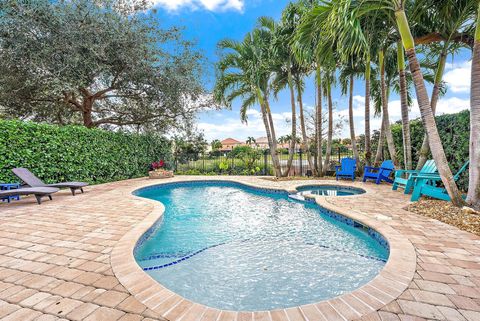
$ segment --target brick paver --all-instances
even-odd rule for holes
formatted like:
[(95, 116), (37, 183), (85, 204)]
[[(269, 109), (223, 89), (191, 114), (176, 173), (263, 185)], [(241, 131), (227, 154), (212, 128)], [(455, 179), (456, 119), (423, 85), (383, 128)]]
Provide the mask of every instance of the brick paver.
[[(238, 313), (211, 309), (187, 300), (180, 300), (168, 290), (157, 291), (132, 282), (124, 282), (124, 276), (119, 280), (111, 264), (111, 253), (122, 238), (145, 219), (155, 209), (152, 203), (130, 196), (131, 190), (157, 182), (141, 179), (137, 179), (88, 187), (85, 193), (72, 197), (68, 191), (57, 193), (52, 201), (46, 201), (39, 207), (31, 197), (9, 204), (0, 204), (0, 318), (7, 320), (110, 320), (135, 321), (162, 320), (162, 314), (174, 320), (283, 320), (287, 321), (346, 320), (468, 320), (480, 321), (480, 238), (443, 223), (404, 211), (409, 199), (400, 192), (393, 192), (385, 185), (340, 182), (365, 188), (368, 192), (360, 196), (339, 198), (316, 197), (320, 205), (360, 217), (375, 223), (374, 227), (388, 228), (397, 233), (399, 238), (413, 243), (417, 263), (413, 279), (388, 273), (384, 273), (360, 291), (336, 299), (296, 308), (259, 313)], [(272, 182), (253, 177), (233, 177), (232, 179), (252, 185), (293, 190), (294, 186), (327, 182), (321, 181)], [(390, 297), (392, 287), (402, 288), (404, 283), (407, 289), (394, 298)], [(403, 270), (402, 262), (388, 262), (388, 268)], [(173, 180), (198, 178), (181, 177)]]

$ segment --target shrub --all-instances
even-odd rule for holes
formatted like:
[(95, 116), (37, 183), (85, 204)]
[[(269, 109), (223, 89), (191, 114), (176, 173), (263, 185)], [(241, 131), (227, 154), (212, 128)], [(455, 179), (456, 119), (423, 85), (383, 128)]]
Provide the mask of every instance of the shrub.
[[(437, 126), (445, 151), (447, 159), (454, 174), (458, 171), (469, 158), (470, 112), (467, 110), (454, 114), (447, 114), (436, 117)], [(418, 160), (420, 151), (424, 135), (424, 130), (423, 125), (420, 119), (410, 121), (413, 163), (415, 169)], [(403, 165), (403, 147), (402, 128), (401, 124), (397, 123), (391, 126), (397, 152), (397, 160)], [(459, 181), (459, 187), (466, 191), (468, 187), (468, 170), (464, 172)], [(429, 159), (433, 158), (430, 152)]]
[(101, 183), (145, 176), (151, 163), (160, 159), (165, 160), (167, 167), (172, 161), (170, 141), (155, 135), (143, 135), (109, 131), (98, 129), (89, 129), (78, 126), (57, 126), (28, 122), (0, 120), (0, 181), (19, 181), (10, 171), (15, 167), (26, 167), (43, 180), (48, 183), (79, 180), (91, 183)]

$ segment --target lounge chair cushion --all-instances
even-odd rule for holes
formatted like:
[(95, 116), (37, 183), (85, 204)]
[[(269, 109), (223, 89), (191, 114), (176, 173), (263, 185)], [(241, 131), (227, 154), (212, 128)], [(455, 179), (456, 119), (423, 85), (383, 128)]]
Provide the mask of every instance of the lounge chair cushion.
[(31, 194), (35, 195), (38, 204), (41, 204), (41, 201), (42, 197), (47, 196), (51, 199), (52, 199), (51, 194), (55, 193), (59, 191), (59, 188), (49, 187), (28, 187), (26, 188), (21, 188), (17, 189), (5, 190), (0, 191), (0, 197), (6, 196), (21, 195), (31, 195)]
[(28, 187), (26, 188), (21, 188), (17, 189), (5, 190), (0, 191), (0, 196), (25, 195), (35, 194), (38, 195), (45, 195), (52, 194), (59, 191), (59, 188), (49, 187)]
[(32, 187), (50, 187), (67, 188), (71, 189), (73, 195), (75, 195), (75, 190), (80, 189), (83, 193), (83, 187), (88, 186), (88, 183), (82, 182), (64, 182), (60, 183), (46, 184), (42, 181), (26, 168), (15, 168), (11, 171), (18, 177), (26, 184)]

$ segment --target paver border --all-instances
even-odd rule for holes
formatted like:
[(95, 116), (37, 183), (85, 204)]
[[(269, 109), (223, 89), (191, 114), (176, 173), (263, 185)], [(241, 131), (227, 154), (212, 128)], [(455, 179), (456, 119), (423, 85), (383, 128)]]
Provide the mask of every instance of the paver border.
[[(389, 258), (385, 266), (376, 277), (366, 284), (351, 292), (334, 298), (293, 308), (274, 310), (267, 313), (271, 320), (281, 320), (287, 315), (291, 321), (297, 315), (311, 315), (317, 313), (327, 320), (351, 320), (358, 319), (370, 313), (378, 310), (396, 299), (406, 290), (413, 279), (416, 268), (416, 254), (413, 244), (404, 236), (380, 219), (369, 217), (354, 210), (348, 210), (338, 207), (328, 202), (326, 197), (314, 195), (314, 199), (318, 205), (352, 219), (375, 230), (387, 240), (390, 250)], [(133, 194), (134, 191), (146, 187), (174, 182), (209, 181), (229, 181), (255, 188), (268, 189), (268, 187), (250, 183), (233, 177), (209, 178), (202, 177), (194, 178), (183, 177), (179, 179), (169, 179), (162, 182), (148, 182), (141, 186), (137, 186), (125, 192), (124, 196), (135, 200), (149, 203), (153, 207), (148, 215), (121, 238), (113, 248), (110, 259), (113, 272), (122, 285), (138, 300), (146, 306), (168, 320), (184, 320), (200, 314), (205, 317), (212, 316), (210, 320), (216, 320), (219, 315), (237, 316), (251, 314), (251, 312), (230, 311), (217, 309), (193, 302), (167, 289), (142, 270), (134, 258), (134, 250), (137, 243), (144, 233), (156, 223), (164, 213), (165, 207), (161, 202), (139, 197)], [(359, 198), (373, 192), (366, 184), (364, 189), (367, 193), (348, 197)], [(296, 188), (307, 185), (303, 182), (293, 186)], [(275, 189), (293, 192), (287, 189), (271, 187)], [(349, 185), (343, 182), (338, 185)], [(323, 184), (307, 184), (310, 186)]]

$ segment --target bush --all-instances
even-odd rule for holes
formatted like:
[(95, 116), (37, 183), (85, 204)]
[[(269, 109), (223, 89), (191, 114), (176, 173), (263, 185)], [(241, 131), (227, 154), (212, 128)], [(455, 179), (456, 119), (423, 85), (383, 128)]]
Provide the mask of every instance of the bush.
[(10, 172), (13, 167), (26, 167), (47, 183), (66, 181), (85, 181), (91, 183), (101, 183), (145, 176), (151, 163), (163, 159), (168, 165), (172, 165), (171, 146), (170, 141), (155, 135), (141, 135), (107, 131), (99, 129), (89, 129), (78, 126), (57, 126), (28, 122), (0, 120), (0, 181), (12, 182), (19, 180)]
[[(447, 159), (454, 174), (458, 171), (469, 158), (470, 119), (470, 114), (468, 109), (459, 113), (442, 115), (436, 117), (437, 126), (445, 151)], [(413, 166), (415, 168), (418, 161), (420, 151), (424, 135), (424, 129), (420, 118), (410, 122), (412, 145)], [(397, 152), (397, 160), (403, 165), (403, 147), (402, 128), (401, 124), (397, 123), (391, 126)], [(459, 187), (464, 190), (468, 190), (468, 170), (464, 172), (459, 181)], [(429, 159), (433, 158), (430, 153)]]

